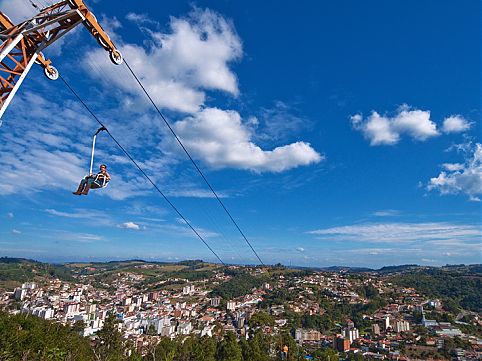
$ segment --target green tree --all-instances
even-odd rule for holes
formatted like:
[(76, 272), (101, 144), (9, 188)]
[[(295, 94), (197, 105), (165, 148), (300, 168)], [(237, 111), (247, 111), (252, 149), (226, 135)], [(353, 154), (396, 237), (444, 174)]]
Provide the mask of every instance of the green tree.
[(260, 311), (251, 316), (251, 317), (248, 322), (249, 326), (253, 328), (265, 326), (274, 326), (274, 321), (273, 317), (266, 312), (264, 311)]
[(123, 360), (123, 350), (122, 337), (119, 331), (117, 326), (118, 322), (116, 318), (112, 312), (105, 319), (103, 328), (99, 331), (97, 333), (98, 338), (94, 350), (97, 358), (103, 361), (116, 361)]
[(83, 335), (84, 327), (85, 329), (85, 324), (83, 320), (78, 320), (80, 321), (76, 321), (72, 326), (72, 331), (77, 333), (81, 335)]
[(156, 348), (155, 352), (156, 360), (167, 361), (173, 361), (176, 355), (176, 349), (177, 347), (176, 342), (171, 340), (171, 339), (162, 337), (160, 341)]
[(193, 343), (194, 343), (193, 338), (189, 337), (185, 338), (178, 338), (176, 344), (177, 342), (176, 357), (176, 361), (188, 361), (192, 359)]
[(242, 361), (242, 353), (241, 348), (237, 341), (234, 332), (228, 332), (225, 336), (223, 340), (219, 345), (217, 351), (217, 355), (216, 360), (221, 361)]
[(152, 335), (157, 335), (157, 332), (155, 327), (152, 323), (151, 326), (150, 324), (147, 331), (147, 335), (154, 336)]
[(212, 337), (204, 336), (200, 338), (199, 337), (193, 345), (192, 352), (193, 360), (200, 361), (216, 361), (216, 342)]
[(71, 327), (66, 326), (32, 316), (22, 314), (14, 315), (10, 315), (0, 312), (0, 360), (68, 360), (89, 361), (93, 359), (93, 354), (88, 339), (82, 337), (77, 333), (72, 331)]

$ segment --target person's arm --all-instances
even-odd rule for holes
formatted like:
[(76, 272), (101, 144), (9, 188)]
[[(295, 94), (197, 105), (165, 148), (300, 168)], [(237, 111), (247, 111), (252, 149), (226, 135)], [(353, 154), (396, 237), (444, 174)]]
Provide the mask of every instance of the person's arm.
[(108, 180), (111, 180), (111, 176), (110, 175), (106, 170), (105, 175)]

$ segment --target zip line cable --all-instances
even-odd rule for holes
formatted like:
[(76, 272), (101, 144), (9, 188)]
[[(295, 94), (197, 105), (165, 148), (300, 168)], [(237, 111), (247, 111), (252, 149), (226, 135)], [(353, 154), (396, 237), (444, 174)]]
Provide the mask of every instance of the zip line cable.
[(91, 115), (99, 124), (102, 128), (103, 126), (110, 137), (122, 151), (144, 176), (171, 207), (181, 218), (195, 234), (221, 263), (221, 264), (226, 265), (218, 255), (198, 232), (177, 208), (159, 188), (145, 172), (134, 159), (127, 151), (117, 140), (104, 125), (87, 105), (61, 75), (59, 73), (59, 77), (63, 82), (66, 86)]
[[(218, 231), (218, 236), (220, 238), (219, 243), (217, 239), (210, 239), (210, 244), (212, 248), (217, 250), (218, 254), (222, 255), (224, 250), (233, 256), (239, 252), (235, 250), (239, 248), (239, 242), (235, 242), (231, 237), (226, 237), (222, 228), (216, 220), (216, 217), (210, 211), (210, 207), (205, 207), (203, 211), (211, 225)], [(115, 78), (119, 79), (123, 79), (130, 75), (128, 69), (125, 67), (119, 67), (111, 67), (111, 69), (115, 74)], [(87, 61), (86, 64), (92, 73), (97, 73), (101, 74), (102, 70), (96, 62)], [(117, 85), (112, 81), (111, 77), (104, 77), (104, 80), (107, 82), (108, 86), (114, 87)], [(79, 58), (82, 58), (84, 54), (75, 48), (71, 51)], [(226, 259), (225, 254), (222, 259)], [(214, 203), (216, 201), (213, 196)], [(169, 195), (168, 191), (166, 194)]]
[(155, 103), (140, 80), (134, 72), (124, 57), (124, 62), (127, 67), (154, 107), (177, 141), (207, 185), (223, 209), (244, 239), (252, 251), (263, 266), (266, 266), (258, 254), (228, 210), (205, 176), (179, 138), (173, 129), (170, 124), (164, 116)]

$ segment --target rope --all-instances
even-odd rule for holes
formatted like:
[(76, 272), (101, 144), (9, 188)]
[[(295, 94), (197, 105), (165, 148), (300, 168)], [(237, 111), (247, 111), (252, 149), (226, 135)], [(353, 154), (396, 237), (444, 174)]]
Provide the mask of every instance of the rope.
[(127, 151), (117, 140), (87, 105), (75, 91), (59, 73), (59, 77), (63, 82), (66, 86), (91, 115), (99, 124), (101, 127), (105, 128), (105, 130), (110, 137), (122, 151), (144, 176), (171, 207), (181, 218), (195, 234), (221, 263), (221, 264), (225, 265), (225, 264), (215, 251), (212, 249), (206, 241), (191, 224), (177, 208), (167, 197), (152, 180)]
[(144, 86), (140, 80), (134, 72), (124, 57), (124, 62), (129, 70), (152, 104), (157, 112), (171, 132), (196, 169), (215, 197), (230, 219), (244, 239), (252, 251), (263, 266), (265, 265), (258, 254), (245, 235), (226, 207), (205, 176), (179, 138), (167, 120), (157, 106)]

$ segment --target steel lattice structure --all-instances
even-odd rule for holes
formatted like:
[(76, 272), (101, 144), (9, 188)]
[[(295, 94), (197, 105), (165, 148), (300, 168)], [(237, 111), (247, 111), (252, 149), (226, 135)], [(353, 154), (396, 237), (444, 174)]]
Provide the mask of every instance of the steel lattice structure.
[(82, 0), (65, 0), (41, 9), (37, 15), (16, 25), (0, 10), (0, 38), (2, 42), (0, 46), (0, 119), (34, 63), (39, 64), (44, 70), (45, 75), (52, 80), (58, 79), (58, 71), (52, 64), (51, 60), (44, 57), (42, 51), (78, 25), (82, 23), (108, 53), (112, 62), (118, 65), (122, 63), (123, 59), (121, 54), (97, 21), (94, 15), (85, 5)]

